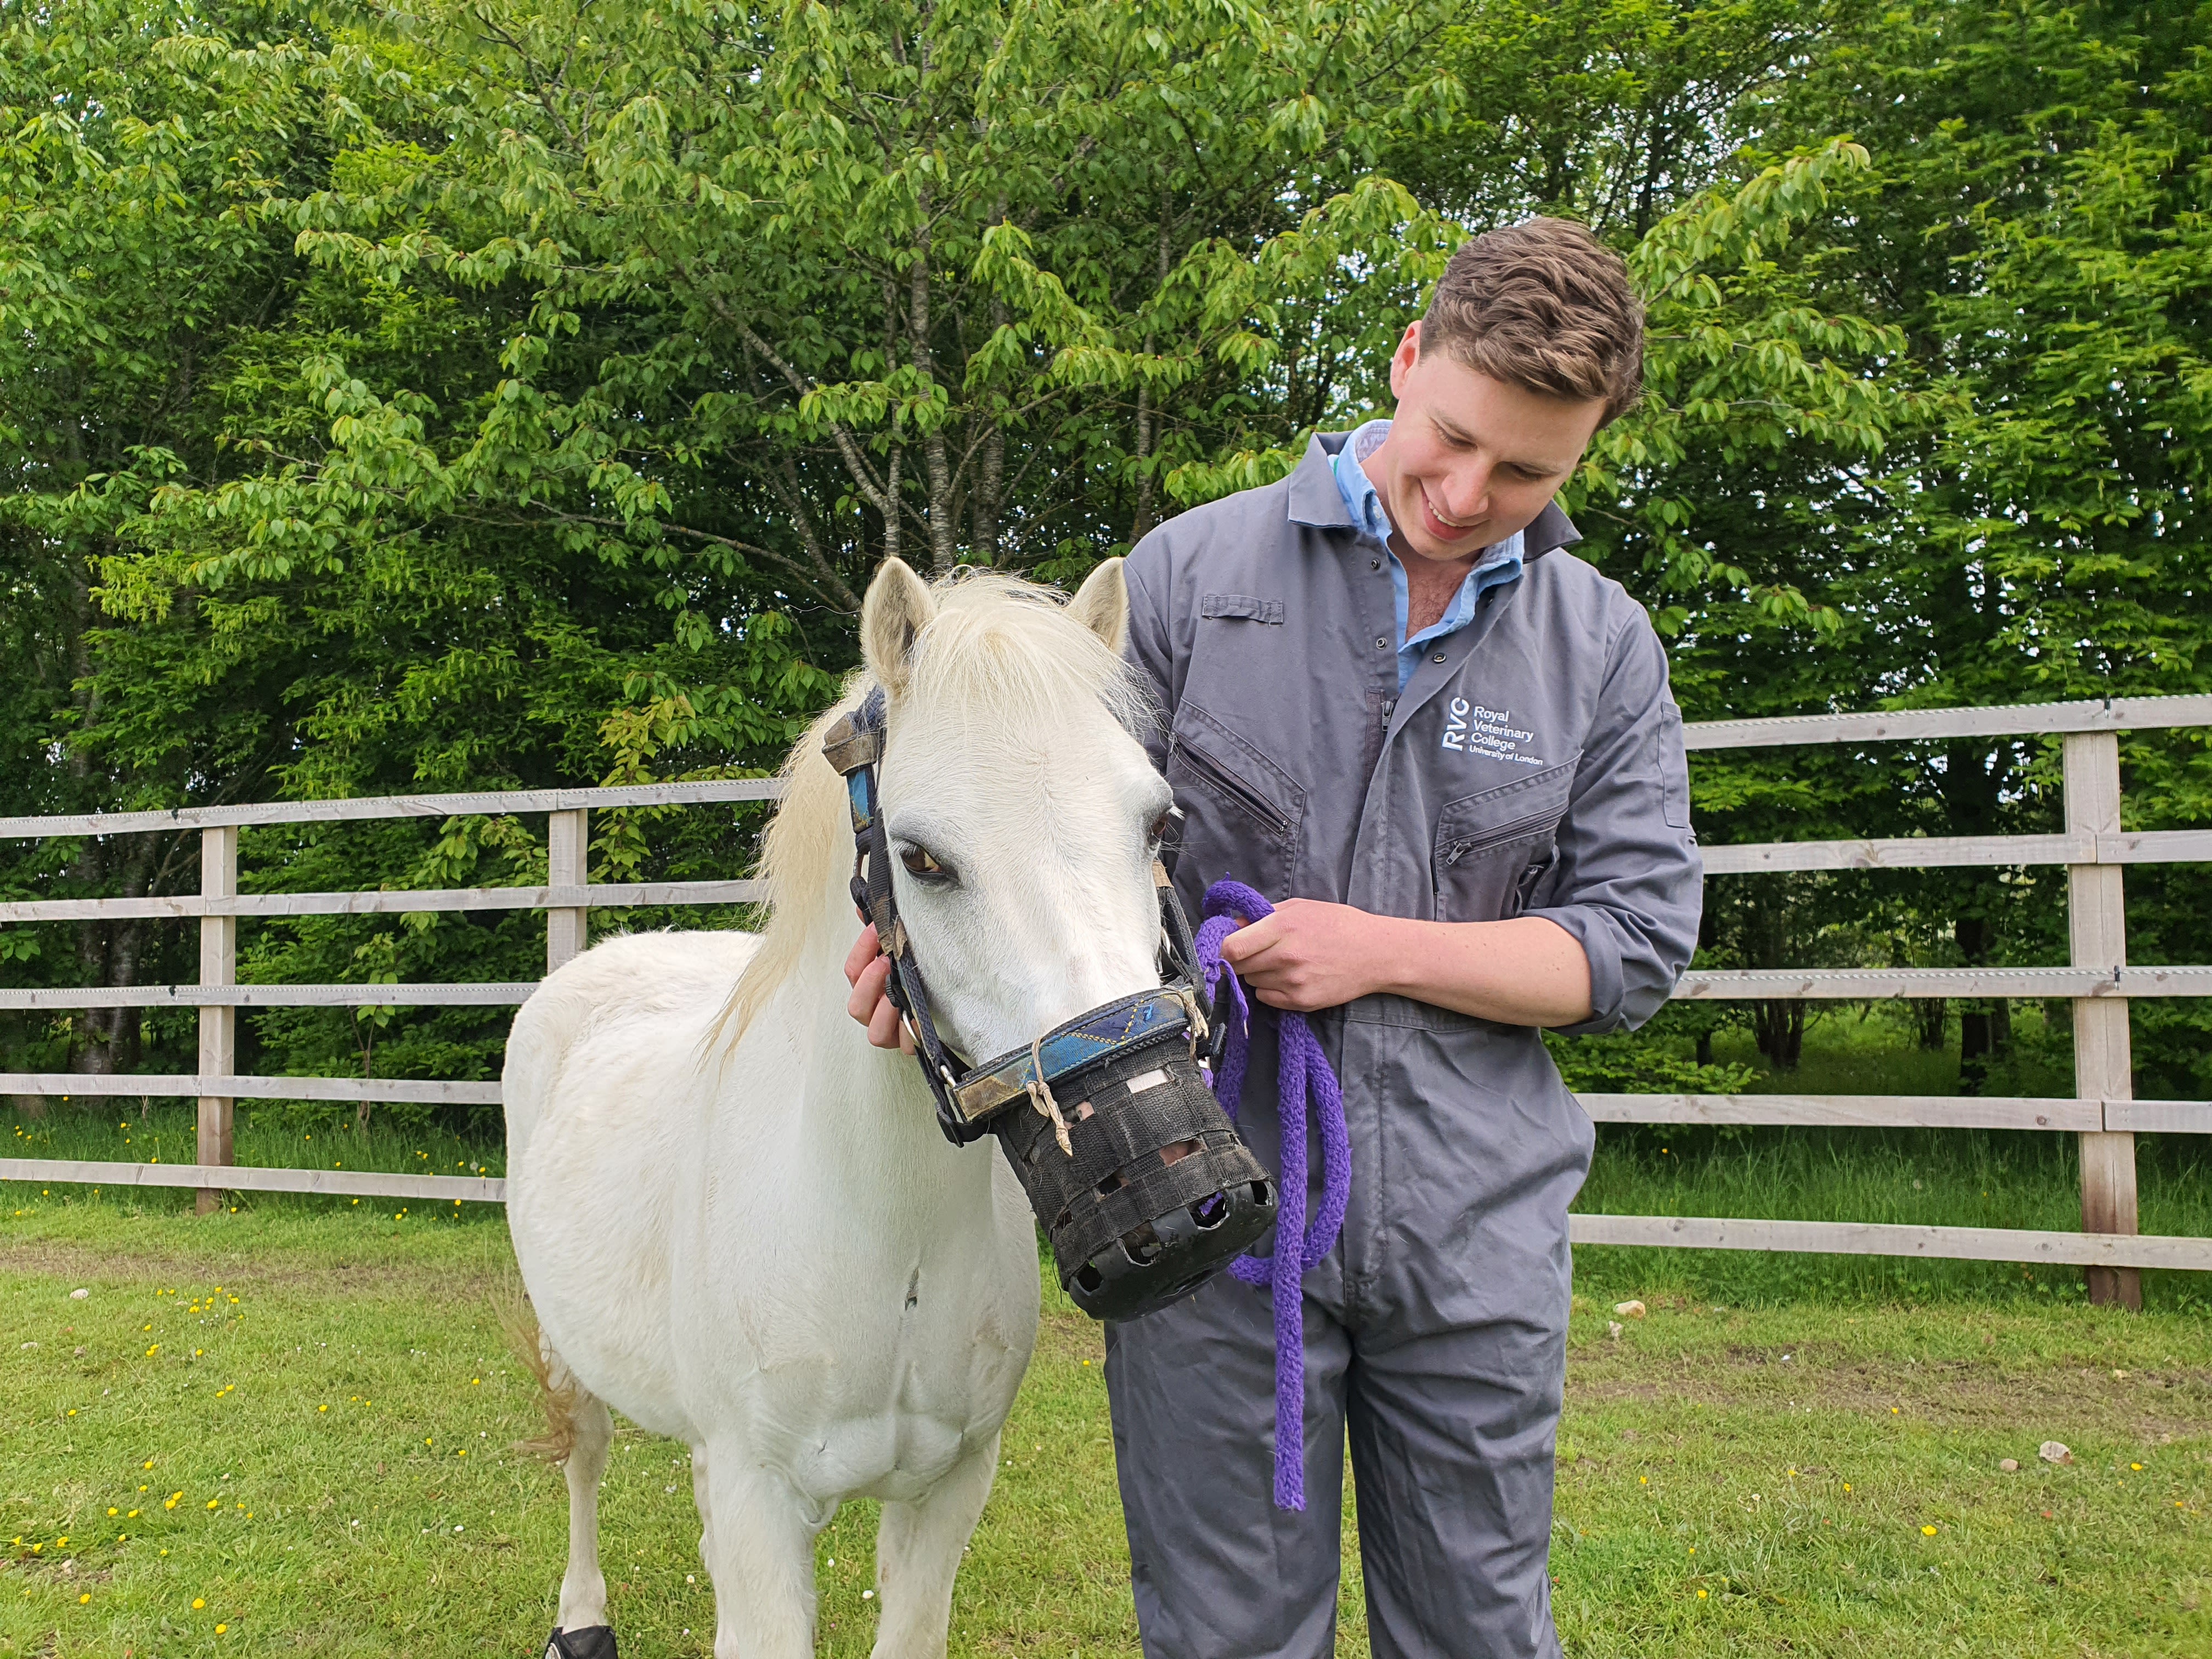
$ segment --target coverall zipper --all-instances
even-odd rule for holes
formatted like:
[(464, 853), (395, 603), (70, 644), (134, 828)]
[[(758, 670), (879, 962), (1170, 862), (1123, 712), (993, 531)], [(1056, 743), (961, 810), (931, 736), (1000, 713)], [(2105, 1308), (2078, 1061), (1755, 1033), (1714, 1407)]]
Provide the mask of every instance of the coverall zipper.
[(1455, 844), (1446, 853), (1444, 861), (1447, 866), (1455, 865), (1462, 857), (1491, 850), (1536, 830), (1545, 828), (1557, 822), (1560, 813), (1542, 811), (1487, 830)]
[(1287, 832), (1291, 827), (1291, 821), (1280, 808), (1240, 780), (1202, 750), (1187, 744), (1178, 736), (1172, 744), (1173, 752), (1182, 755), (1194, 770), (1273, 828)]

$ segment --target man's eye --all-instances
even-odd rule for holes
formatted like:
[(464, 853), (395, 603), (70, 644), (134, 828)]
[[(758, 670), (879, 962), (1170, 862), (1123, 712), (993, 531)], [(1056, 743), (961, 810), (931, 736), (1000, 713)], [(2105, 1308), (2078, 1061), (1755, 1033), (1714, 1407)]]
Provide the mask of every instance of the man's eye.
[(925, 879), (943, 879), (951, 873), (925, 850), (918, 848), (908, 848), (900, 851), (901, 860), (910, 875)]

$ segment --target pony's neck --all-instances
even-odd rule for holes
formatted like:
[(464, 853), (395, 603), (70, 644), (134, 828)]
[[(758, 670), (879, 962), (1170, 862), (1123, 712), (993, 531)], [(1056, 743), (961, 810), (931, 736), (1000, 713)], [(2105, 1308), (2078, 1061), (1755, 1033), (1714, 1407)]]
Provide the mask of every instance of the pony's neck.
[(929, 1143), (944, 1144), (936, 1123), (933, 1101), (915, 1060), (898, 1050), (877, 1049), (848, 1012), (843, 965), (860, 927), (842, 867), (817, 896), (781, 994), (790, 1000), (796, 1039), (805, 1050), (810, 1115), (817, 1115), (826, 1128), (864, 1130), (869, 1135), (902, 1142), (909, 1133)]

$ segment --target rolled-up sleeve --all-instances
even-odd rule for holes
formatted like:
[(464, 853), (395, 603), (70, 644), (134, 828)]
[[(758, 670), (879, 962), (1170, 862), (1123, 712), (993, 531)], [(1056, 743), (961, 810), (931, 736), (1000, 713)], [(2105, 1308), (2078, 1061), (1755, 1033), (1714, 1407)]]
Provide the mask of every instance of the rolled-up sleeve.
[(1559, 1029), (1567, 1035), (1601, 1033), (1640, 1026), (1663, 1006), (1695, 952), (1702, 907), (1703, 866), (1691, 824), (1681, 716), (1669, 690), (1664, 650), (1644, 614), (1629, 613), (1608, 656), (1604, 681), (1565, 813), (1557, 832), (1558, 855), (1526, 913), (1550, 919), (1581, 943), (1589, 963), (1593, 1014), (1587, 1021)]

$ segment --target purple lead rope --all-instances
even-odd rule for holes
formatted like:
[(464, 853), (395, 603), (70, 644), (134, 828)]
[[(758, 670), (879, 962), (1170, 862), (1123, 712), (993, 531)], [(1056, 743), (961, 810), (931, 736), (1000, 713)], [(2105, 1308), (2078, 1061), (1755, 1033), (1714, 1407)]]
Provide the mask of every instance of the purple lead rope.
[[(1304, 1359), (1302, 1279), (1327, 1256), (1340, 1231), (1346, 1211), (1350, 1178), (1348, 1134), (1340, 1083), (1304, 1017), (1295, 1012), (1279, 1013), (1279, 1099), (1280, 1158), (1276, 1253), (1273, 1257), (1238, 1256), (1229, 1271), (1247, 1285), (1272, 1285), (1276, 1354), (1275, 1504), (1279, 1510), (1304, 1510), (1303, 1438)], [(1273, 905), (1250, 887), (1224, 878), (1208, 889), (1194, 943), (1209, 1003), (1225, 974), (1236, 1011), (1213, 1083), (1217, 1097), (1232, 1120), (1238, 1111), (1249, 1050), (1249, 1006), (1240, 982), (1221, 957), (1220, 946), (1241, 920), (1255, 922), (1272, 914)], [(1309, 1103), (1320, 1126), (1323, 1174), (1322, 1201), (1310, 1229), (1304, 1224), (1309, 1161), (1306, 1118)], [(1297, 1272), (1277, 1271), (1288, 1239), (1299, 1239)]]

